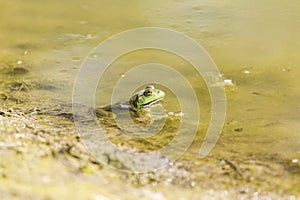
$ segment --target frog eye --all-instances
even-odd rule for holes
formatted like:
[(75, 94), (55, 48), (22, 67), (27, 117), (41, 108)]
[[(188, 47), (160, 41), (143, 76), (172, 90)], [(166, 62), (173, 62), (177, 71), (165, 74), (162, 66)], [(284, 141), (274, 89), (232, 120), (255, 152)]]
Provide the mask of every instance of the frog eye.
[(152, 95), (152, 90), (150, 89), (146, 89), (144, 93), (147, 97), (148, 96)]

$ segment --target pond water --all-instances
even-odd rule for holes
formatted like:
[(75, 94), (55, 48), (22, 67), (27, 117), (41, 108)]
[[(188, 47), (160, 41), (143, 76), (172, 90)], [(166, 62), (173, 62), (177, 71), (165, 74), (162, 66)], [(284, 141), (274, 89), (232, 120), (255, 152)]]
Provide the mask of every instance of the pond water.
[[(220, 139), (213, 150), (209, 155), (209, 159), (242, 160), (247, 158), (268, 163), (284, 163), (289, 174), (285, 183), (296, 191), (300, 184), (300, 162), (300, 78), (300, 42), (299, 38), (300, 26), (300, 3), (296, 0), (281, 1), (277, 0), (265, 0), (243, 1), (233, 0), (199, 1), (195, 0), (137, 1), (94, 1), (90, 0), (82, 1), (75, 0), (71, 2), (66, 0), (58, 1), (12, 0), (0, 2), (0, 83), (3, 91), (7, 83), (18, 82), (27, 82), (32, 85), (39, 85), (33, 88), (29, 102), (44, 101), (44, 105), (54, 99), (72, 103), (73, 84), (80, 66), (93, 48), (109, 37), (129, 29), (152, 26), (167, 28), (186, 34), (204, 47), (216, 64), (222, 76), (226, 93), (227, 103), (226, 119)], [(132, 67), (147, 63), (163, 63), (179, 71), (189, 82), (195, 91), (199, 105), (191, 103), (190, 108), (200, 108), (201, 116), (198, 132), (194, 143), (184, 156), (188, 160), (197, 161), (199, 149), (202, 143), (209, 125), (211, 104), (208, 89), (203, 80), (190, 63), (175, 55), (167, 52), (146, 49), (127, 54), (114, 61), (101, 78), (96, 93), (96, 105), (108, 105), (116, 84)], [(142, 143), (138, 140), (129, 141), (129, 144), (142, 149), (155, 149), (165, 144), (169, 137), (160, 135), (155, 139), (149, 139)], [(178, 100), (172, 91), (160, 84), (156, 85), (167, 92), (163, 104), (168, 112), (180, 112)], [(171, 42), (181, 47), (179, 42), (170, 38)], [(145, 85), (136, 85), (136, 91)], [(141, 79), (148, 74), (139, 73)], [(280, 180), (281, 176), (277, 175), (276, 182)], [(129, 86), (123, 84), (124, 89)], [(179, 82), (177, 87), (182, 87)], [(119, 143), (118, 138), (113, 138)]]

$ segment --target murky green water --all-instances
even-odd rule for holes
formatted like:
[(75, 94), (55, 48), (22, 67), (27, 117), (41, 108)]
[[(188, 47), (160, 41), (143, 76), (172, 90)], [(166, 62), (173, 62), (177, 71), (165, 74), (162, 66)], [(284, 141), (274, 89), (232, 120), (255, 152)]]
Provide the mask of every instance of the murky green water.
[[(41, 86), (31, 89), (32, 95), (27, 101), (33, 105), (43, 99), (47, 108), (47, 100), (58, 99), (71, 103), (73, 83), (80, 65), (88, 54), (98, 43), (119, 32), (138, 27), (153, 26), (168, 28), (184, 33), (193, 38), (207, 50), (223, 75), (223, 79), (230, 79), (234, 84), (225, 86), (227, 98), (227, 107), (226, 120), (221, 137), (208, 159), (220, 159), (237, 160), (250, 159), (270, 163), (286, 163), (284, 171), (288, 171), (285, 184), (296, 191), (299, 184), (300, 136), (300, 108), (299, 104), (300, 94), (300, 43), (299, 39), (300, 25), (300, 3), (296, 0), (281, 1), (277, 0), (249, 1), (228, 0), (224, 1), (169, 0), (165, 1), (90, 1), (33, 1), (12, 0), (13, 1), (0, 1), (0, 83), (4, 92), (7, 83), (22, 82)], [(197, 162), (198, 151), (209, 125), (210, 111), (210, 97), (204, 82), (189, 63), (178, 57), (169, 53), (152, 50), (143, 50), (123, 56), (113, 63), (101, 80), (96, 94), (98, 106), (109, 103), (111, 93), (117, 81), (133, 66), (151, 62), (162, 63), (173, 67), (182, 73), (190, 82), (196, 92), (201, 112), (201, 121), (196, 141), (183, 158)], [(178, 110), (178, 103), (175, 96), (169, 91), (164, 103), (169, 112)], [(12, 71), (16, 68), (25, 68), (28, 72), (17, 75)], [(156, 148), (165, 142), (155, 144), (165, 137), (152, 141)], [(275, 175), (275, 183), (281, 179), (280, 175)], [(148, 141), (141, 144), (146, 146), (152, 143)]]

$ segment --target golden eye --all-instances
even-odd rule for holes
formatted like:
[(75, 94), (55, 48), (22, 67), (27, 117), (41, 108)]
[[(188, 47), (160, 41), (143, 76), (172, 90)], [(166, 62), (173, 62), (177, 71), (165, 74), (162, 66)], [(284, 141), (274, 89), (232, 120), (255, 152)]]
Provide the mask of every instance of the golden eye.
[(145, 95), (148, 96), (150, 96), (152, 94), (152, 90), (150, 89), (146, 89), (145, 91)]

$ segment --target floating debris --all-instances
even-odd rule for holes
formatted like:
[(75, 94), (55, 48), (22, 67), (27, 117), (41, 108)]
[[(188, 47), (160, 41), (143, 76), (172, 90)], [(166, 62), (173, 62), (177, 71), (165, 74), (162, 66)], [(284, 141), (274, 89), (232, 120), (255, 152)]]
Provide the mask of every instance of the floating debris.
[(23, 63), (20, 59), (19, 61), (17, 61), (18, 66), (19, 65)]
[(176, 113), (171, 111), (167, 113), (169, 116), (181, 117), (185, 115), (183, 114), (185, 113), (181, 112)]
[(65, 73), (69, 71), (65, 69), (64, 69), (60, 69), (59, 72), (61, 73)]
[(245, 75), (246, 74), (250, 74), (250, 71), (248, 70), (244, 70)]
[(292, 159), (292, 163), (298, 163), (300, 161), (297, 159)]
[(257, 92), (252, 92), (252, 94), (256, 95), (267, 96), (265, 94)]
[(284, 67), (283, 69), (282, 67), (282, 72), (289, 72), (290, 70), (290, 68), (288, 67)]
[(236, 132), (242, 132), (243, 130), (243, 128), (237, 128), (233, 130)]
[(184, 116), (184, 113), (182, 112), (178, 112), (180, 113), (176, 113), (175, 116)]
[(225, 79), (224, 82), (225, 85), (231, 85), (229, 86), (233, 85), (233, 81), (230, 79)]
[(77, 56), (76, 56), (72, 58), (72, 61), (80, 61), (81, 59), (81, 57)]

